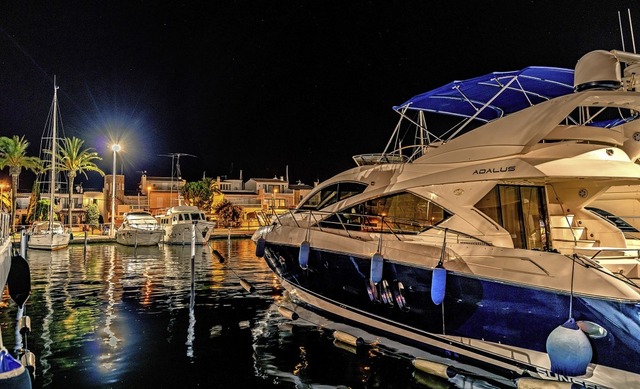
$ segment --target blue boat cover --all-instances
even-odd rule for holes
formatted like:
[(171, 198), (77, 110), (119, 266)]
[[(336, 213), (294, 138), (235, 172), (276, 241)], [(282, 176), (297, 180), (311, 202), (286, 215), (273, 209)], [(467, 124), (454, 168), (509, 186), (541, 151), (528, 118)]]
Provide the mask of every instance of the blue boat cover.
[[(553, 98), (568, 94), (573, 93), (574, 70), (570, 69), (546, 67), (528, 67), (522, 70), (505, 72), (496, 72), (463, 81), (455, 81), (435, 89), (413, 97), (401, 105), (395, 106), (393, 110), (400, 111), (407, 109), (424, 111), (469, 118), (477, 114), (475, 119), (486, 122), (493, 120)], [(507, 84), (510, 85), (494, 99), (495, 95)]]

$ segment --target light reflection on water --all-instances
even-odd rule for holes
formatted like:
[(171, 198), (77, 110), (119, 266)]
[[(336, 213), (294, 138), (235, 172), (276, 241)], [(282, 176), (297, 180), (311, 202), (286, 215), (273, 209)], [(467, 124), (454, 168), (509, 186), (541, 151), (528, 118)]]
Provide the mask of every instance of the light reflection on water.
[[(284, 291), (265, 263), (254, 255), (255, 246), (249, 239), (210, 241), (210, 247), (198, 247), (192, 259), (190, 246), (129, 247), (113, 244), (90, 244), (85, 255), (83, 245), (75, 245), (66, 250), (51, 252), (32, 250), (28, 252), (32, 278), (32, 295), (28, 301), (25, 314), (31, 316), (32, 332), (26, 339), (28, 348), (36, 354), (37, 364), (35, 388), (89, 387), (96, 388), (127, 388), (149, 385), (155, 387), (265, 387), (317, 388), (328, 387), (452, 387), (449, 382), (432, 381), (444, 386), (425, 385), (405, 360), (370, 351), (360, 351), (335, 347), (326, 331), (304, 322), (290, 323), (276, 312)], [(5, 345), (11, 349), (16, 342), (12, 328), (17, 309), (4, 291), (3, 299), (10, 307), (0, 310), (0, 318)], [(239, 278), (245, 279), (257, 289), (251, 295), (239, 285)], [(220, 264), (211, 249), (219, 251), (227, 260)]]

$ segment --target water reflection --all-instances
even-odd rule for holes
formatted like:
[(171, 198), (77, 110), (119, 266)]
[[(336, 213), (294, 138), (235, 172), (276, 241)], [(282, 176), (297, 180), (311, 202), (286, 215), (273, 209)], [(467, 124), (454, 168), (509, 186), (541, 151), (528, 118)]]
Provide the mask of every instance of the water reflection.
[[(209, 247), (197, 247), (194, 255), (189, 246), (131, 247), (108, 244), (91, 244), (85, 252), (81, 244), (58, 252), (30, 251), (27, 258), (31, 266), (33, 292), (27, 304), (33, 330), (28, 345), (38, 359), (37, 375), (34, 388), (90, 387), (95, 388), (127, 388), (139, 386), (168, 387), (247, 387), (260, 388), (283, 387), (420, 387), (432, 377), (416, 377), (407, 360), (375, 349), (360, 350), (336, 347), (324, 323), (300, 320), (291, 323), (278, 313), (277, 308), (283, 301), (283, 289), (263, 261), (255, 257), (253, 244), (249, 239), (212, 241)], [(0, 321), (7, 346), (12, 347), (17, 340), (7, 328), (15, 322), (16, 308), (5, 293), (3, 299), (10, 307), (0, 310)], [(245, 279), (256, 289), (250, 295), (240, 284), (240, 279)], [(222, 264), (213, 254), (214, 249), (226, 257)]]

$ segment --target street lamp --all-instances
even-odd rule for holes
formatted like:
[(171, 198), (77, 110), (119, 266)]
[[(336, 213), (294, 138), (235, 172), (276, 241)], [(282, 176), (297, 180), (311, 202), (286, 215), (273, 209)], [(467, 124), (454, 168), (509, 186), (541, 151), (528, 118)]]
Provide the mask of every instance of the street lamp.
[(111, 214), (110, 237), (113, 237), (115, 234), (115, 201), (116, 179), (116, 153), (121, 150), (120, 146), (121, 145), (117, 144), (112, 145), (113, 155), (113, 161), (112, 184), (112, 191)]
[(151, 186), (148, 186), (147, 189), (148, 211), (151, 212), (151, 196), (150, 198), (151, 190)]
[(5, 185), (3, 181), (1, 184), (0, 182), (0, 211), (4, 211), (4, 203), (3, 190)]

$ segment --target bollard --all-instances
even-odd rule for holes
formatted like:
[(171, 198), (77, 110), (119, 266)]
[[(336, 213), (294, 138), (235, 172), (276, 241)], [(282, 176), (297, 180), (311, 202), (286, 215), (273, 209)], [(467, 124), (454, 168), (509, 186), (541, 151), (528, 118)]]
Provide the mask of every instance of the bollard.
[(26, 258), (27, 248), (28, 235), (26, 234), (26, 230), (23, 229), (21, 232), (20, 247), (20, 254), (22, 258)]

